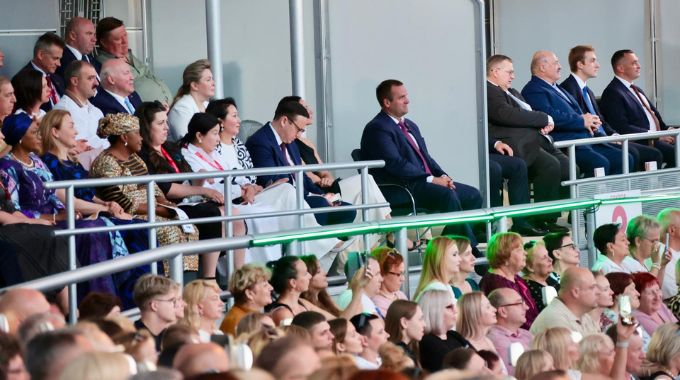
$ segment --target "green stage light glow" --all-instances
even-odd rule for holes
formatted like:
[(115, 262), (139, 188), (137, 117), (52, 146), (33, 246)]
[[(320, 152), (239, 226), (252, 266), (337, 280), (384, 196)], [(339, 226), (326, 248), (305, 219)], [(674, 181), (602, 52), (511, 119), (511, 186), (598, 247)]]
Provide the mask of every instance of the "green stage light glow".
[(493, 213), (494, 218), (523, 216), (537, 214), (541, 214), (556, 211), (567, 211), (575, 209), (580, 209), (594, 207), (600, 205), (602, 200), (583, 200), (585, 201), (580, 201), (548, 206), (537, 206), (533, 207), (529, 205), (525, 208), (513, 210), (503, 211)]

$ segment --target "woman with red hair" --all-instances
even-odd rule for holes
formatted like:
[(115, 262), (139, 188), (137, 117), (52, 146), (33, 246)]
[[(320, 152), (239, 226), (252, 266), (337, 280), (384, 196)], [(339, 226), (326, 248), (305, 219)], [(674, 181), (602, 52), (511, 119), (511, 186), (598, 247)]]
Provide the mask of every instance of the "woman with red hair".
[(379, 264), (381, 273), (383, 279), (379, 293), (375, 295), (371, 298), (383, 315), (386, 315), (388, 309), (392, 302), (399, 300), (407, 300), (406, 295), (400, 290), (407, 274), (407, 270), (404, 261), (403, 256), (395, 249), (387, 247), (378, 247), (372, 251), (371, 256), (374, 257)]
[(660, 286), (656, 277), (649, 273), (643, 272), (639, 272), (632, 275), (636, 290), (640, 293), (640, 306), (633, 313), (634, 315), (648, 334), (652, 335), (655, 330), (660, 326), (666, 323), (674, 323), (679, 321), (676, 318), (663, 302)]

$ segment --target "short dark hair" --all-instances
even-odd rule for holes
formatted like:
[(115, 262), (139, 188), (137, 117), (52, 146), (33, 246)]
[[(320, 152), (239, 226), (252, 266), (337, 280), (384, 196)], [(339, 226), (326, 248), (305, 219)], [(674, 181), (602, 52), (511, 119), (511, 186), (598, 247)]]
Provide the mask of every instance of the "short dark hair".
[(585, 61), (585, 55), (587, 52), (596, 51), (593, 47), (589, 45), (577, 45), (571, 49), (568, 56), (568, 60), (571, 72), (576, 72), (578, 68), (577, 63)]
[(623, 49), (617, 51), (612, 55), (611, 60), (612, 69), (616, 74), (616, 67), (625, 56), (627, 54), (634, 54), (634, 51), (629, 49)]
[(553, 251), (561, 248), (563, 244), (564, 238), (570, 235), (569, 232), (552, 232), (547, 234), (543, 237), (543, 241), (548, 252), (549, 257), (554, 260), (555, 258), (553, 254)]
[(17, 356), (21, 356), (22, 352), (18, 340), (14, 336), (7, 334), (3, 332), (0, 332), (0, 347), (3, 347), (0, 351), (0, 378), (7, 378), (9, 373), (7, 373), (10, 361)]
[(110, 31), (119, 27), (124, 26), (123, 21), (114, 17), (105, 17), (97, 22), (96, 35), (97, 43), (101, 46), (101, 40), (107, 36)]
[(365, 313), (361, 313), (354, 316), (349, 320), (354, 326), (358, 333), (364, 336), (370, 336), (372, 333), (372, 327), (369, 321), (380, 318), (374, 314)]
[(313, 311), (304, 311), (294, 316), (293, 321), (292, 319), (291, 325), (299, 326), (304, 328), (308, 330), (320, 323), (327, 321), (324, 315), (320, 313)]
[(193, 142), (196, 138), (196, 133), (200, 133), (204, 135), (208, 133), (212, 129), (216, 126), (219, 126), (219, 121), (216, 117), (211, 114), (198, 112), (200, 113), (195, 113), (189, 121), (187, 133), (185, 135), (182, 139), (182, 146)]
[(383, 107), (383, 100), (386, 99), (392, 101), (393, 99), (391, 89), (395, 86), (401, 86), (404, 84), (400, 81), (395, 79), (388, 79), (381, 82), (376, 88), (376, 98), (379, 103), (381, 108)]
[(593, 235), (593, 241), (596, 248), (604, 255), (606, 255), (607, 243), (614, 243), (616, 235), (619, 231), (621, 225), (611, 223), (599, 226), (595, 231)]
[(500, 64), (505, 61), (513, 62), (511, 58), (505, 55), (499, 54), (495, 54), (497, 55), (493, 55), (487, 59), (487, 75), (489, 75), (493, 69), (494, 69)]
[(50, 47), (55, 45), (63, 49), (65, 48), (65, 43), (61, 37), (56, 34), (52, 32), (46, 32), (38, 38), (35, 43), (33, 53), (33, 57), (37, 56), (38, 51), (47, 51)]
[(459, 369), (460, 370), (465, 369), (472, 357), (472, 356), (476, 354), (476, 351), (470, 348), (461, 347), (450, 351), (444, 356), (442, 363), (442, 367), (445, 368)]
[(122, 309), (121, 299), (117, 296), (102, 292), (90, 292), (81, 301), (78, 308), (80, 318), (94, 318), (105, 317), (116, 306)]
[(295, 116), (302, 116), (309, 119), (309, 114), (306, 108), (298, 101), (290, 101), (280, 101), (275, 111), (274, 120), (276, 120), (284, 116), (291, 120), (295, 118)]
[(286, 96), (281, 99), (278, 104), (280, 105), (285, 102), (291, 102), (289, 101), (300, 102), (302, 99), (303, 98), (297, 95), (288, 95), (290, 96)]
[(26, 368), (33, 380), (42, 380), (48, 377), (48, 375), (55, 360), (62, 356), (63, 351), (78, 344), (76, 338), (79, 333), (71, 330), (58, 330), (49, 332), (38, 334), (28, 342), (24, 358)]
[(289, 280), (297, 278), (297, 270), (295, 266), (300, 259), (298, 256), (283, 256), (277, 260), (269, 262), (265, 265), (272, 270), (272, 275), (269, 281), (276, 293), (281, 295), (289, 288)]
[(74, 60), (65, 68), (64, 75), (65, 86), (68, 88), (70, 85), (70, 79), (74, 77), (78, 77), (84, 67), (88, 66), (93, 67), (90, 63), (80, 60)]
[(210, 101), (206, 109), (206, 113), (210, 114), (214, 116), (219, 119), (224, 119), (227, 114), (227, 109), (230, 105), (238, 108), (234, 98), (230, 97), (219, 99)]

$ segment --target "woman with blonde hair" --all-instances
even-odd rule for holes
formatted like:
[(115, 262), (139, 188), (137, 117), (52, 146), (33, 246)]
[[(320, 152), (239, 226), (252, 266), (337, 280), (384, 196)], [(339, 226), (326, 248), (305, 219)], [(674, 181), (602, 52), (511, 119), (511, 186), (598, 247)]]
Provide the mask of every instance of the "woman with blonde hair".
[[(601, 333), (587, 335), (579, 343), (580, 356), (576, 363), (576, 368), (584, 374), (600, 375), (616, 379), (615, 368), (615, 359), (616, 351), (613, 340), (608, 335)], [(621, 374), (625, 374), (625, 357), (623, 361), (623, 366)]]
[(629, 244), (629, 256), (625, 257), (621, 265), (625, 269), (630, 273), (644, 272), (648, 272), (657, 277), (659, 283), (663, 284), (663, 280), (667, 265), (670, 261), (672, 255), (664, 253), (661, 248), (661, 228), (659, 223), (653, 218), (647, 215), (639, 215), (630, 219), (626, 228), (626, 234)]
[(224, 303), (220, 297), (221, 290), (214, 281), (206, 280), (195, 280), (186, 285), (183, 291), (183, 298), (186, 305), (185, 310), (185, 316), (180, 322), (190, 326), (198, 331), (201, 342), (210, 342), (210, 335), (223, 335), (222, 331), (216, 328), (216, 324), (223, 317), (224, 309)]
[(247, 264), (242, 267), (234, 271), (230, 279), (229, 286), (229, 290), (234, 298), (234, 304), (225, 317), (219, 329), (226, 334), (236, 335), (236, 327), (241, 319), (250, 312), (262, 312), (264, 307), (272, 302), (271, 293), (273, 289), (269, 282), (271, 275), (270, 271), (266, 267), (255, 264)]
[(59, 377), (61, 380), (84, 379), (113, 380), (126, 380), (130, 376), (136, 373), (136, 367), (133, 359), (121, 353), (103, 352), (92, 351), (84, 353), (77, 357), (66, 366)]
[(487, 336), (488, 330), (497, 322), (496, 317), (496, 310), (490, 303), (486, 296), (481, 292), (471, 292), (463, 295), (458, 301), (458, 308), (460, 315), (456, 323), (456, 331), (468, 341), (471, 347), (477, 351), (482, 350), (487, 350), (496, 353), (495, 346)]
[(531, 241), (524, 244), (524, 248), (527, 252), (523, 278), (528, 286), (532, 297), (540, 312), (547, 306), (544, 301), (543, 296), (543, 289), (549, 286), (555, 289), (555, 291), (559, 291), (559, 281), (553, 275), (553, 261), (548, 252), (543, 241)]
[(208, 102), (215, 94), (215, 84), (211, 70), (211, 64), (209, 60), (205, 59), (200, 59), (188, 65), (183, 72), (183, 82), (176, 95), (170, 108), (168, 115), (168, 122), (170, 127), (171, 139), (176, 142), (186, 134), (189, 121), (194, 114), (200, 112), (205, 112)]
[(529, 380), (535, 375), (546, 371), (550, 371), (555, 369), (552, 356), (546, 351), (538, 349), (532, 349), (521, 354), (516, 363), (515, 368), (514, 377), (518, 380)]
[(579, 348), (572, 336), (572, 332), (568, 328), (562, 327), (554, 327), (545, 330), (534, 336), (532, 343), (532, 349), (537, 349), (546, 351), (552, 356), (555, 369), (563, 370), (567, 372), (570, 379), (575, 380), (580, 380), (583, 374), (574, 367), (580, 356)]
[(680, 372), (680, 326), (676, 323), (667, 323), (655, 330), (648, 348), (647, 355), (647, 360), (650, 365), (652, 374), (647, 379), (654, 379), (673, 380)]
[(455, 296), (452, 288), (450, 282), (454, 274), (460, 271), (460, 259), (458, 247), (456, 243), (457, 236), (439, 236), (429, 242), (424, 255), (421, 275), (420, 280), (415, 293), (415, 300), (418, 301), (422, 293), (432, 289), (449, 291), (453, 303), (455, 301)]
[(383, 315), (386, 315), (387, 310), (392, 302), (401, 299), (405, 300), (409, 298), (400, 290), (405, 279), (408, 274), (403, 257), (396, 249), (383, 246), (372, 249), (371, 255), (378, 263), (383, 280), (381, 283), (379, 293), (370, 298)]
[(469, 277), (471, 274), (475, 272), (475, 266), (476, 258), (473, 253), (471, 244), (469, 239), (465, 237), (455, 237), (454, 239), (459, 251), (459, 255), (461, 259), (458, 272), (453, 275), (450, 282), (456, 299), (460, 298), (464, 294), (479, 290), (479, 286), (475, 280)]

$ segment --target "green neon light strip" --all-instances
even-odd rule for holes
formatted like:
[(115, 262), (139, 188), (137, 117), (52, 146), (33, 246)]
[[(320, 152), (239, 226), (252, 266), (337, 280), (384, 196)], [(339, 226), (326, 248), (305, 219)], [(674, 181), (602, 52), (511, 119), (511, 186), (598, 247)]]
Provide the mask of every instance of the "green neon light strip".
[(297, 240), (310, 240), (329, 237), (334, 237), (346, 235), (351, 235), (365, 233), (375, 233), (379, 229), (375, 226), (369, 226), (365, 227), (353, 227), (337, 230), (311, 232), (292, 234), (284, 234), (258, 239), (253, 239), (252, 246), (259, 246), (283, 243), (288, 243)]
[(638, 197), (628, 198), (609, 199), (605, 199), (601, 200), (601, 204), (604, 205), (618, 204), (639, 203), (656, 202), (666, 200), (671, 200), (680, 199), (680, 194), (674, 193), (676, 194), (660, 195), (654, 195)]
[(493, 215), (477, 215), (479, 216), (474, 216), (454, 218), (436, 218), (430, 219), (411, 222), (394, 222), (381, 225), (379, 229), (381, 231), (388, 231), (400, 228), (419, 227), (448, 224), (454, 224), (470, 222), (488, 221), (493, 219)]

